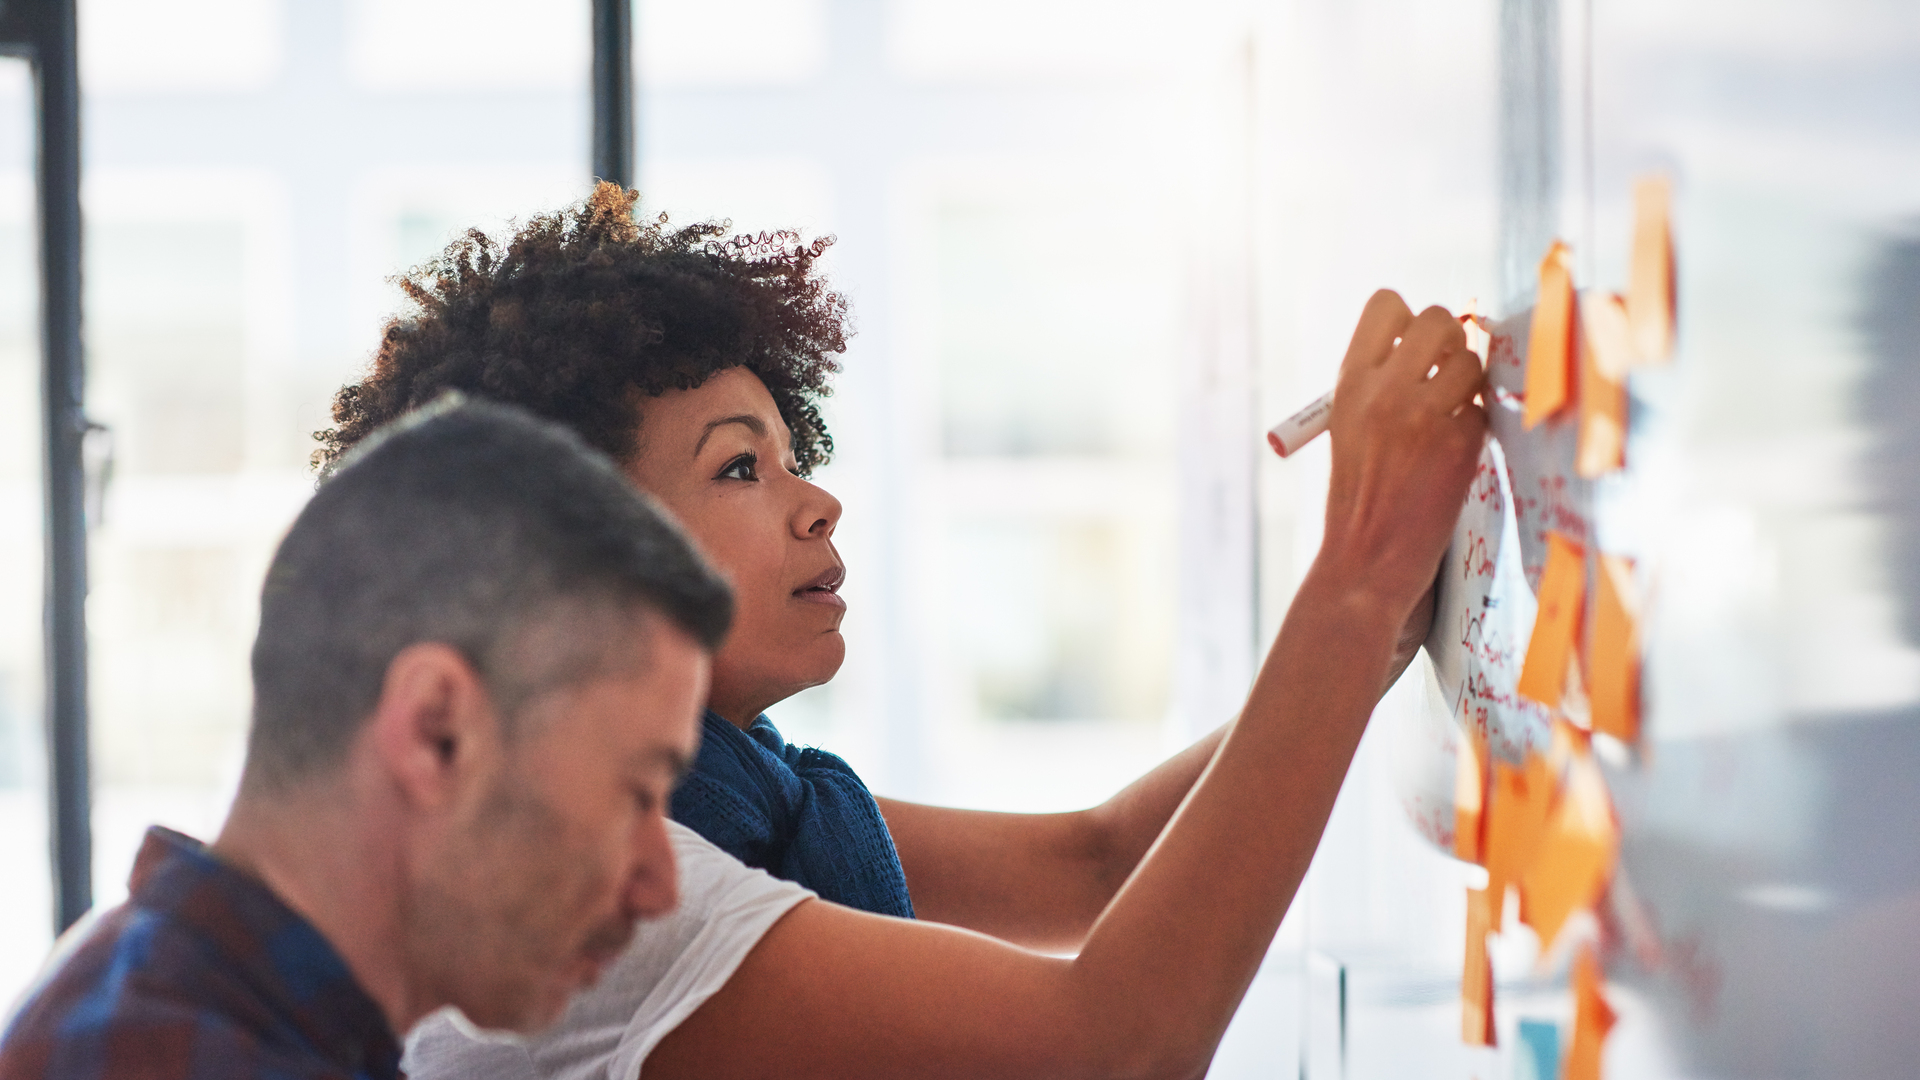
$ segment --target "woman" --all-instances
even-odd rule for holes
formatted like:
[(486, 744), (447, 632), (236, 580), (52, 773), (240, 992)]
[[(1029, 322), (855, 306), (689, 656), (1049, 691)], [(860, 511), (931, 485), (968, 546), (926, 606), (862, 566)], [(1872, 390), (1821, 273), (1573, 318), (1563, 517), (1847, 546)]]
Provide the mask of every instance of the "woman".
[[(792, 233), (728, 238), (711, 222), (683, 228), (633, 220), (635, 194), (604, 183), (582, 204), (533, 219), (502, 247), (475, 230), (399, 282), (418, 309), (389, 323), (370, 375), (340, 391), (318, 463), (324, 467), (382, 424), (452, 388), (506, 401), (566, 424), (621, 463), (629, 478), (673, 512), (736, 588), (737, 617), (731, 635), (715, 658), (703, 742), (694, 770), (674, 797), (673, 816), (731, 854), (853, 908), (955, 924), (1038, 949), (1076, 949), (1213, 756), (1226, 727), (1199, 741), (1097, 807), (1077, 813), (1028, 815), (975, 812), (875, 798), (839, 757), (786, 744), (764, 710), (833, 676), (843, 660), (844, 566), (831, 541), (841, 504), (807, 479), (834, 448), (816, 407), (846, 341), (846, 302), (815, 273), (827, 240), (801, 245)], [(1424, 638), (1431, 604), (1422, 603), (1406, 626), (1385, 690)]]

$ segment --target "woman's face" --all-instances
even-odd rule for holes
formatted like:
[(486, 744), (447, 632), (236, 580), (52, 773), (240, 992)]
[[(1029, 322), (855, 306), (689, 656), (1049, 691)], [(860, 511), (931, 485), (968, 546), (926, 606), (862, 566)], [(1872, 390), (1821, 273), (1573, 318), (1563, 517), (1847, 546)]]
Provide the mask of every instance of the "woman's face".
[(831, 540), (842, 509), (836, 498), (795, 474), (787, 427), (761, 380), (738, 366), (715, 375), (693, 390), (670, 390), (641, 404), (638, 453), (626, 472), (635, 483), (672, 511), (735, 589), (736, 613), (731, 633), (713, 661), (710, 708), (741, 726), (767, 707), (801, 690), (830, 680), (843, 660), (845, 648), (839, 629), (846, 605), (837, 592), (846, 570)]

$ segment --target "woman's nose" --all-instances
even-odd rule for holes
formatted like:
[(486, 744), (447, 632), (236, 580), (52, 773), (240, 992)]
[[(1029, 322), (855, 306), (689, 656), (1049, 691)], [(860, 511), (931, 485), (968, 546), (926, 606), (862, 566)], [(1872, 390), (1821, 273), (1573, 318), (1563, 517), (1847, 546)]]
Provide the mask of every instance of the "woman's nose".
[(797, 535), (803, 539), (823, 539), (831, 537), (842, 512), (842, 505), (836, 497), (807, 481), (801, 481), (805, 489), (805, 495), (794, 517), (794, 523)]

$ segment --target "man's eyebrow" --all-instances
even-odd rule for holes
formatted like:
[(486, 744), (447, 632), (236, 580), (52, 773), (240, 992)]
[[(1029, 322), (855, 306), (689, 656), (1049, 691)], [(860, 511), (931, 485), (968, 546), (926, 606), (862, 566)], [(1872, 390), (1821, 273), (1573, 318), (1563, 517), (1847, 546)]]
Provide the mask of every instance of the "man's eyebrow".
[(664, 746), (653, 746), (640, 751), (636, 756), (642, 763), (662, 765), (667, 769), (675, 783), (686, 776), (693, 769), (694, 759), (692, 755), (677, 748)]
[(693, 452), (693, 456), (697, 458), (709, 436), (720, 427), (732, 424), (739, 424), (746, 427), (758, 437), (763, 438), (767, 437), (769, 430), (765, 422), (758, 417), (750, 414), (739, 414), (712, 420), (706, 424)]

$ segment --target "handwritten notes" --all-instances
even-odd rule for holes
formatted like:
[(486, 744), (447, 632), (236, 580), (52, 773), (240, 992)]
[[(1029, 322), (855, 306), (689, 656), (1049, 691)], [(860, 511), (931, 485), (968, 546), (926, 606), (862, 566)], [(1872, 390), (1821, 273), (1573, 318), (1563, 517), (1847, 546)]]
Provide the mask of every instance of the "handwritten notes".
[(1549, 708), (1560, 706), (1566, 687), (1569, 661), (1573, 656), (1584, 608), (1586, 581), (1585, 552), (1583, 546), (1556, 533), (1549, 536), (1549, 553), (1539, 592), (1539, 609), (1517, 687), (1518, 693)]
[(1635, 347), (1624, 304), (1616, 294), (1590, 291), (1580, 298), (1581, 332), (1578, 338), (1579, 393), (1577, 403), (1578, 429), (1576, 471), (1581, 477), (1594, 478), (1624, 466), (1628, 416), (1627, 372), (1634, 364)]
[(1570, 377), (1571, 346), (1573, 334), (1574, 302), (1570, 252), (1564, 243), (1555, 241), (1539, 266), (1539, 288), (1530, 329), (1529, 350), (1532, 361), (1528, 364), (1525, 394), (1525, 426), (1531, 429), (1566, 405), (1574, 389)]
[[(1403, 812), (1416, 831), (1441, 851), (1452, 853), (1458, 844), (1460, 756), (1465, 735), (1447, 707), (1436, 702), (1434, 707), (1393, 711), (1384, 719), (1394, 729), (1391, 736), (1393, 781)], [(1431, 690), (1438, 696), (1437, 680)]]
[(1574, 411), (1565, 411), (1531, 427), (1525, 425), (1522, 406), (1528, 376), (1531, 311), (1487, 325), (1490, 336), (1488, 374), (1491, 396), (1487, 410), (1491, 427), (1506, 464), (1522, 572), (1529, 586), (1537, 591), (1547, 556), (1547, 534), (1557, 532), (1582, 544), (1591, 543), (1594, 499), (1592, 480), (1581, 476), (1576, 466), (1579, 423)]
[(1640, 617), (1631, 561), (1622, 557), (1603, 554), (1597, 559), (1595, 599), (1588, 653), (1592, 729), (1631, 744), (1638, 741), (1640, 721)]
[(1529, 749), (1544, 748), (1551, 727), (1548, 711), (1516, 694), (1523, 646), (1534, 620), (1535, 602), (1520, 565), (1520, 550), (1500, 448), (1490, 441), (1483, 450), (1437, 582), (1436, 612), (1426, 645), (1444, 699), (1454, 721), (1495, 758), (1519, 764)]
[(1494, 929), (1496, 903), (1486, 890), (1468, 890), (1467, 895), (1467, 917), (1465, 962), (1462, 977), (1462, 1038), (1467, 1045), (1496, 1046), (1493, 973), (1487, 947), (1488, 936)]
[(1573, 978), (1575, 1002), (1575, 1024), (1562, 1073), (1563, 1080), (1600, 1080), (1602, 1051), (1605, 1038), (1617, 1018), (1602, 992), (1603, 979), (1591, 946), (1583, 947), (1574, 965)]
[(1639, 356), (1647, 362), (1662, 362), (1670, 356), (1675, 333), (1676, 281), (1670, 222), (1670, 184), (1665, 177), (1648, 177), (1636, 183), (1634, 191), (1635, 215), (1627, 307)]

